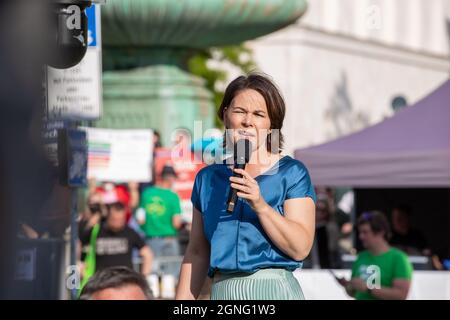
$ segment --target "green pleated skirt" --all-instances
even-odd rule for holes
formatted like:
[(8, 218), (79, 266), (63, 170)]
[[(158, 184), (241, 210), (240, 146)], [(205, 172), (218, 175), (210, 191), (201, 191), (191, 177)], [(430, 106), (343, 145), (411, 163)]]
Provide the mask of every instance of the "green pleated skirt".
[(211, 291), (211, 300), (304, 300), (304, 296), (301, 288), (297, 280), (292, 273), (293, 272), (283, 269), (262, 269), (250, 274), (246, 273), (218, 274), (214, 276)]

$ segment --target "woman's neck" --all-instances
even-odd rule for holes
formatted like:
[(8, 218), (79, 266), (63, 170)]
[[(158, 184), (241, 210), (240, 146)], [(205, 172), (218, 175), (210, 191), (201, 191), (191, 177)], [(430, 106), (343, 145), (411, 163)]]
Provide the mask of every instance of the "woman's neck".
[(272, 159), (271, 155), (266, 151), (268, 150), (262, 150), (258, 149), (253, 151), (250, 157), (249, 164), (255, 166), (263, 166), (270, 165), (270, 163)]
[(246, 166), (245, 170), (251, 174), (254, 177), (260, 174), (270, 168), (281, 158), (281, 154), (271, 154), (265, 150), (263, 151), (255, 150), (251, 155), (249, 163)]

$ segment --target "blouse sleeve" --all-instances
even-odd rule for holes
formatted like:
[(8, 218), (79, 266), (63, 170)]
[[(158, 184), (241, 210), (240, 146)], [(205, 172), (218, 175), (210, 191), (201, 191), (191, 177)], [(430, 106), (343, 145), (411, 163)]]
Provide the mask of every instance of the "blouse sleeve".
[(201, 212), (201, 208), (200, 189), (201, 185), (200, 178), (200, 172), (198, 172), (195, 179), (193, 189), (192, 188), (191, 201), (192, 203), (194, 208)]
[(299, 198), (310, 197), (316, 203), (316, 195), (307, 169), (301, 162), (297, 161), (297, 162), (291, 169), (287, 177), (288, 181), (288, 191), (287, 189), (286, 199)]

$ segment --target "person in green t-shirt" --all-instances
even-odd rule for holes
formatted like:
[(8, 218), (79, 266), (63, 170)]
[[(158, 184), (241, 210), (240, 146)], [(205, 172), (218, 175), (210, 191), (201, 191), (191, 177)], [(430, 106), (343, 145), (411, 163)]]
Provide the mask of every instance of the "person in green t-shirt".
[[(176, 173), (172, 167), (166, 166), (162, 169), (161, 178), (161, 182), (154, 186), (144, 189), (141, 195), (139, 203), (139, 207), (136, 211), (136, 219), (140, 226), (146, 237), (146, 242), (151, 248), (154, 253), (155, 257), (168, 256), (176, 256), (180, 255), (180, 251), (177, 233), (182, 225), (180, 200), (177, 194), (171, 190), (176, 177)], [(165, 270), (169, 273), (177, 277), (179, 269), (173, 271)]]
[(383, 213), (375, 211), (363, 213), (358, 220), (357, 225), (361, 242), (366, 250), (360, 252), (352, 267), (352, 273), (351, 280), (338, 279), (339, 283), (344, 286), (348, 294), (358, 300), (371, 300), (380, 299), (384, 300), (393, 299), (403, 300), (407, 298), (410, 286), (412, 276), (413, 268), (406, 254), (400, 250), (390, 247), (388, 242), (390, 235), (390, 230), (388, 221)]

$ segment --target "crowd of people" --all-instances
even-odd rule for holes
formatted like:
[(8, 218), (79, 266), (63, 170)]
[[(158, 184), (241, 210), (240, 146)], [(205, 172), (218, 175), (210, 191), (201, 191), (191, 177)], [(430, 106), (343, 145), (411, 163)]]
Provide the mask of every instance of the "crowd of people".
[[(138, 269), (143, 275), (148, 276), (152, 271), (155, 258), (167, 256), (177, 256), (181, 254), (177, 236), (178, 230), (184, 227), (180, 217), (181, 211), (180, 200), (178, 196), (172, 189), (176, 174), (173, 168), (165, 165), (161, 173), (161, 178), (157, 184), (145, 187), (140, 193), (138, 183), (129, 183), (125, 185), (116, 185), (110, 182), (98, 183), (92, 179), (87, 198), (86, 209), (80, 215), (78, 230), (79, 236), (79, 261), (84, 282), (95, 272), (103, 270), (110, 267), (123, 266), (133, 269)], [(163, 271), (177, 277), (179, 269), (176, 265)], [(136, 261), (140, 262), (136, 267)]]
[[(115, 185), (111, 183), (96, 183), (92, 179), (87, 198), (86, 210), (80, 214), (79, 227), (79, 257), (83, 278), (83, 288), (94, 273), (91, 283), (80, 297), (84, 299), (102, 298), (105, 292), (111, 296), (142, 298), (148, 299), (154, 298), (143, 283), (148, 286), (147, 276), (154, 271), (154, 257), (181, 257), (184, 253), (180, 248), (178, 233), (184, 226), (180, 216), (181, 211), (179, 197), (173, 190), (176, 173), (172, 167), (166, 166), (162, 170), (159, 184), (139, 188), (139, 184)], [(350, 296), (360, 299), (384, 298), (401, 299), (406, 298), (410, 285), (413, 269), (407, 255), (422, 255), (432, 257), (432, 253), (423, 234), (410, 224), (411, 208), (406, 205), (398, 205), (392, 209), (390, 222), (384, 213), (376, 211), (362, 213), (357, 221), (353, 222), (352, 191), (347, 191), (340, 197), (340, 201), (336, 202), (336, 191), (329, 188), (316, 188), (316, 227), (314, 244), (310, 254), (305, 260), (304, 267), (316, 267), (324, 269), (338, 269), (343, 267), (341, 258), (343, 254), (357, 255), (352, 236), (356, 230), (363, 249), (358, 255), (352, 266), (352, 279), (336, 278)], [(374, 271), (367, 270), (367, 266), (379, 265), (381, 272), (380, 284), (383, 290), (367, 287), (367, 280)], [(163, 271), (178, 279), (180, 267), (177, 263)], [(100, 282), (110, 276), (109, 280), (104, 283)], [(129, 281), (136, 287), (130, 288)], [(135, 260), (137, 254), (141, 259)], [(102, 291), (100, 295), (94, 292)]]

